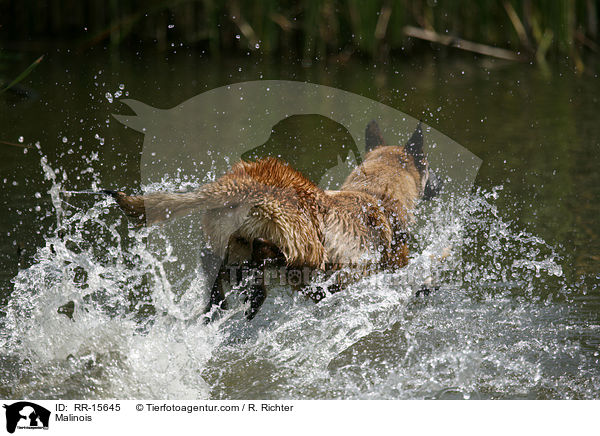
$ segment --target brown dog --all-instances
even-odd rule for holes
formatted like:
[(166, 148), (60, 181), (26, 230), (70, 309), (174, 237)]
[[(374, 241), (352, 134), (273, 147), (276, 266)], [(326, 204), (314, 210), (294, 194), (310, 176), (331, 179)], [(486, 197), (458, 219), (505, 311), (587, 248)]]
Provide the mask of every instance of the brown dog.
[[(434, 195), (439, 187), (431, 175), (423, 149), (423, 135), (420, 123), (405, 146), (387, 146), (376, 123), (372, 121), (366, 128), (367, 153), (361, 165), (354, 169), (339, 190), (329, 191), (320, 188), (286, 163), (271, 157), (253, 162), (240, 161), (227, 173), (214, 182), (204, 185), (195, 191), (186, 193), (157, 192), (139, 196), (128, 196), (121, 192), (108, 191), (127, 214), (149, 225), (198, 211), (202, 213), (203, 230), (212, 248), (224, 261), (212, 290), (209, 311), (215, 306), (224, 307), (223, 282), (231, 265), (244, 264), (256, 269), (263, 276), (266, 265), (283, 265), (289, 269), (338, 270), (345, 266), (357, 268), (363, 274), (375, 268), (400, 268), (408, 263), (407, 229), (417, 202), (421, 197)], [(246, 313), (248, 320), (253, 318), (266, 296), (265, 280), (255, 280), (249, 291), (250, 308)], [(321, 291), (309, 295), (317, 301), (324, 297)]]

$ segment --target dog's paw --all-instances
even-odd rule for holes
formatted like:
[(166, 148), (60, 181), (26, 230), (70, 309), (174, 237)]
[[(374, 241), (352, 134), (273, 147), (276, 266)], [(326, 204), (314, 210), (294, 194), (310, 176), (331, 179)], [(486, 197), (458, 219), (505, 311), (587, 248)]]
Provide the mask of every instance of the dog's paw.
[(439, 286), (435, 286), (431, 288), (426, 285), (424, 285), (415, 293), (415, 297), (419, 297), (421, 296), (426, 297), (430, 295), (432, 291), (437, 291), (439, 290)]

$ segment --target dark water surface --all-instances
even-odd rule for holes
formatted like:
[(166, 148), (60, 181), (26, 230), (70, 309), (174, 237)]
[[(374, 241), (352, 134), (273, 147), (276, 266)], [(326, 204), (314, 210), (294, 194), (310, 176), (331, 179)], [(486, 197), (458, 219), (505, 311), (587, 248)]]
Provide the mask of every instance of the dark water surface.
[[(600, 141), (598, 110), (600, 82), (593, 72), (578, 76), (566, 69), (543, 72), (532, 66), (466, 58), (438, 61), (414, 58), (384, 65), (354, 63), (306, 66), (241, 59), (208, 59), (183, 51), (162, 55), (52, 52), (24, 84), (30, 97), (10, 93), (0, 97), (0, 140), (25, 145), (39, 142), (40, 150), (0, 144), (0, 235), (0, 307), (1, 313), (0, 394), (7, 397), (130, 398), (598, 398), (600, 385)], [(131, 111), (118, 101), (126, 96), (160, 108), (170, 108), (202, 92), (230, 83), (262, 79), (302, 80), (340, 88), (384, 103), (434, 126), (483, 160), (472, 194), (447, 204), (435, 203), (415, 231), (412, 262), (407, 270), (366, 280), (316, 306), (284, 290), (271, 298), (250, 327), (238, 314), (211, 327), (180, 321), (185, 308), (196, 305), (202, 285), (179, 291), (164, 283), (161, 267), (172, 262), (164, 252), (146, 248), (144, 230), (132, 229), (107, 200), (84, 197), (63, 198), (59, 191), (102, 187), (139, 192), (143, 136), (117, 122), (110, 114)], [(442, 269), (442, 288), (428, 299), (415, 299), (413, 289), (387, 286), (385, 278), (400, 274), (422, 275), (431, 253), (450, 243), (455, 251)], [(57, 310), (66, 303), (75, 308), (71, 319)]]

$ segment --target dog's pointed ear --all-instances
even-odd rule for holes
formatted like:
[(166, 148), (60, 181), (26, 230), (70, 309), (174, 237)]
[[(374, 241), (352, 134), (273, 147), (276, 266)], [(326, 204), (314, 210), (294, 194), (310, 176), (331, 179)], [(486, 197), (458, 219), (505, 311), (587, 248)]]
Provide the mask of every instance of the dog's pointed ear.
[(414, 159), (415, 165), (419, 172), (423, 172), (426, 168), (426, 164), (425, 157), (423, 150), (424, 144), (424, 140), (422, 128), (422, 124), (423, 123), (419, 122), (415, 130), (405, 146), (406, 153)]
[(370, 121), (365, 130), (366, 152), (368, 152), (379, 146), (383, 146), (387, 144), (386, 143), (381, 133), (378, 123), (374, 120)]

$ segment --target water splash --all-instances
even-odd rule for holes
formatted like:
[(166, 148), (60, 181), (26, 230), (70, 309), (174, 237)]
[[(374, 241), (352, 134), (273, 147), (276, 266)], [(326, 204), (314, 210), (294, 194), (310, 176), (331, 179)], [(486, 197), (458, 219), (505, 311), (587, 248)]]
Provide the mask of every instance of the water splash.
[[(600, 389), (594, 358), (584, 352), (569, 331), (576, 327), (561, 296), (570, 291), (563, 274), (559, 256), (543, 240), (504, 221), (494, 202), (501, 190), (475, 192), (468, 197), (434, 202), (421, 209), (415, 229), (411, 263), (401, 271), (374, 275), (316, 304), (284, 287), (274, 290), (252, 323), (244, 320), (241, 307), (230, 311), (226, 317), (210, 325), (192, 321), (205, 305), (207, 287), (200, 269), (187, 269), (187, 280), (174, 283), (168, 271), (179, 263), (172, 243), (155, 228), (150, 242), (148, 229), (132, 229), (107, 199), (85, 207), (64, 192), (69, 177), (53, 169), (43, 156), (42, 170), (50, 184), (49, 192), (56, 219), (31, 267), (18, 273), (2, 324), (0, 371), (5, 396), (47, 398), (583, 398), (593, 398)], [(415, 292), (426, 280), (440, 287), (428, 297), (415, 297)], [(161, 187), (179, 186), (190, 181), (163, 180)], [(598, 335), (600, 326), (590, 327)]]

